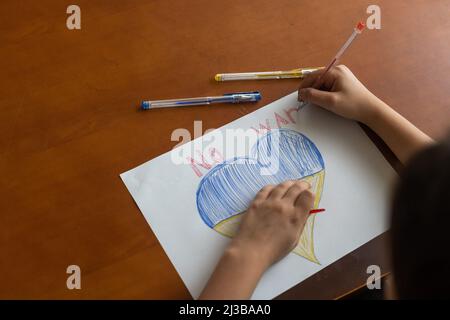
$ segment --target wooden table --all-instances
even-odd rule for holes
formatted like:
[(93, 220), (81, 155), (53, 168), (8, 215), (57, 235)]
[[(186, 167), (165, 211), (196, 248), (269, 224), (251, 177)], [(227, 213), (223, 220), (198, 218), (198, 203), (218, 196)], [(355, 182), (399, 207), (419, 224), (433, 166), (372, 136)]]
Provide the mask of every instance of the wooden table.
[[(77, 0), (81, 10), (81, 30), (67, 30), (66, 25), (66, 2), (46, 0), (36, 1), (3, 0), (0, 4), (0, 122), (0, 298), (133, 298), (154, 299), (191, 298), (188, 292), (120, 179), (119, 174), (171, 149), (177, 143), (170, 140), (171, 132), (178, 127), (193, 130), (193, 120), (203, 120), (203, 130), (220, 127), (297, 89), (297, 80), (216, 84), (211, 78), (215, 73), (266, 70), (321, 65), (327, 62), (347, 37), (355, 22), (367, 16), (366, 8), (373, 1), (355, 0), (350, 1), (250, 0), (241, 1), (195, 0), (191, 1), (97, 0)], [(382, 11), (382, 30), (367, 32), (355, 43), (343, 61), (376, 94), (434, 138), (442, 136), (449, 124), (450, 52), (450, 0), (383, 1), (379, 0)], [(385, 247), (386, 236), (381, 236), (335, 263), (281, 296), (285, 298), (336, 298), (365, 283), (367, 265), (380, 264), (384, 274), (390, 270)], [(212, 95), (254, 89), (262, 91), (264, 99), (256, 105), (216, 106), (213, 112), (201, 107), (145, 113), (137, 110), (141, 99)], [(72, 264), (80, 265), (82, 272), (82, 290), (67, 290), (66, 285), (66, 267)]]

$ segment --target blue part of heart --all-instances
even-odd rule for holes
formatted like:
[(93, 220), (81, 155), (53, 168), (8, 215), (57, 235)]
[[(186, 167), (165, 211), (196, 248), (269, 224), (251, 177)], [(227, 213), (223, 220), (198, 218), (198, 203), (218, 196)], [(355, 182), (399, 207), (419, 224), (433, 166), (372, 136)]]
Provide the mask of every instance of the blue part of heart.
[(246, 210), (257, 193), (265, 186), (270, 184), (276, 185), (284, 181), (301, 179), (319, 172), (325, 168), (323, 158), (314, 143), (305, 136), (295, 131), (286, 129), (272, 130), (259, 139), (253, 148), (249, 157), (232, 159), (217, 165), (206, 174), (201, 181), (197, 193), (197, 208), (202, 219), (211, 229), (220, 222)]

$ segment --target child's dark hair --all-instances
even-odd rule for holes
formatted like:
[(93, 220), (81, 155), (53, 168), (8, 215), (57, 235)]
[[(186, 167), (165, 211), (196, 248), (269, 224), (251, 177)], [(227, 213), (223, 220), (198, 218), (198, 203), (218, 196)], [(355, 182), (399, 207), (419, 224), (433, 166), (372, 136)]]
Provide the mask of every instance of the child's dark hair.
[(447, 140), (432, 146), (416, 155), (407, 165), (404, 170), (394, 198), (391, 228), (392, 253), (394, 276), (398, 298), (403, 299), (425, 299), (450, 298), (450, 237), (450, 136)]

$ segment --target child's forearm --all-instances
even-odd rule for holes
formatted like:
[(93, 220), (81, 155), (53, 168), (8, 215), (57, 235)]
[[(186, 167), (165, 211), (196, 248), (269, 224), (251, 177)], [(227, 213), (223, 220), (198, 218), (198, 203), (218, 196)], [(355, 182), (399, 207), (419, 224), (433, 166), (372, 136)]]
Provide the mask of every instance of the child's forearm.
[(299, 90), (299, 99), (308, 102), (318, 105), (330, 111), (349, 119), (359, 121), (367, 125), (381, 137), (391, 149), (403, 164), (415, 153), (427, 145), (434, 141), (370, 92), (354, 75), (346, 66), (339, 66), (330, 70), (324, 77), (323, 82), (322, 90), (318, 90), (311, 87), (321, 76), (324, 71), (320, 71), (312, 74), (302, 81)]
[(415, 153), (428, 145), (434, 142), (432, 139), (416, 127), (410, 122), (378, 98), (377, 98), (369, 102), (373, 105), (367, 110), (374, 110), (362, 121), (379, 135), (390, 148), (401, 162), (404, 163)]
[(201, 300), (220, 300), (224, 299), (231, 300), (238, 300), (249, 299), (266, 268), (265, 264), (256, 257), (257, 252), (251, 252), (232, 245), (226, 250), (209, 281), (199, 298)]

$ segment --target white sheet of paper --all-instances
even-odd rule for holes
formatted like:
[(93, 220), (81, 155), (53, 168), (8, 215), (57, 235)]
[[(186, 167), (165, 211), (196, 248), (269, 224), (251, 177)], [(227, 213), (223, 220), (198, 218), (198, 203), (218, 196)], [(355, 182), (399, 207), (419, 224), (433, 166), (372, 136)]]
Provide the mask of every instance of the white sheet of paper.
[[(268, 125), (273, 129), (283, 128), (295, 130), (307, 136), (319, 150), (325, 163), (325, 179), (320, 206), (327, 211), (316, 215), (314, 227), (314, 249), (319, 265), (296, 254), (292, 253), (269, 269), (263, 276), (252, 297), (256, 299), (271, 299), (304, 280), (387, 230), (388, 224), (391, 185), (396, 176), (394, 171), (356, 122), (346, 120), (314, 106), (307, 106), (297, 113), (297, 94), (293, 93), (235, 121), (217, 130), (223, 133), (227, 129), (239, 129), (260, 128)], [(196, 194), (200, 181), (209, 171), (200, 166), (196, 166), (203, 176), (199, 177), (189, 164), (173, 164), (171, 152), (185, 151), (199, 160), (199, 151), (207, 154), (213, 146), (228, 158), (246, 154), (238, 154), (226, 143), (215, 141), (205, 147), (205, 143), (214, 133), (214, 131), (122, 174), (122, 179), (194, 299), (198, 297), (230, 240), (205, 224), (199, 214), (196, 202)]]

